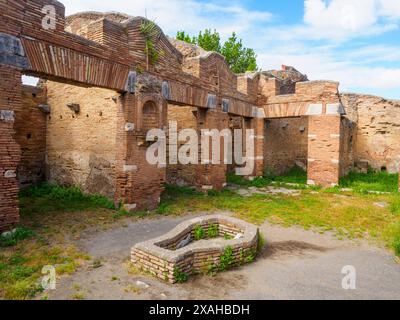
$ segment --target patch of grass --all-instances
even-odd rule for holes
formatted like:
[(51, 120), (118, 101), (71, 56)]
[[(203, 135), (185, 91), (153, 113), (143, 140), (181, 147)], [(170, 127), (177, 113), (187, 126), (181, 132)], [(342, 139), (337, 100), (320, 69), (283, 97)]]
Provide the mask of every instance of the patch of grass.
[(73, 247), (62, 247), (45, 245), (34, 239), (27, 239), (18, 243), (16, 246), (3, 249), (0, 255), (0, 297), (7, 299), (23, 300), (32, 298), (37, 294), (44, 290), (41, 286), (42, 268), (47, 265), (53, 265), (56, 269), (57, 275), (70, 274), (76, 271), (80, 264), (85, 258)]
[(64, 212), (70, 212), (84, 210), (91, 210), (101, 208), (115, 210), (114, 203), (106, 197), (99, 195), (85, 195), (79, 188), (73, 187), (62, 187), (45, 183), (37, 186), (21, 190), (20, 195), (20, 202), (21, 214), (25, 215), (37, 213), (55, 212), (59, 211)]
[(266, 173), (265, 178), (275, 182), (287, 184), (287, 183), (298, 184), (306, 184), (307, 182), (307, 172), (297, 166), (295, 166), (285, 174), (281, 176), (277, 176)]
[(390, 192), (398, 192), (398, 174), (390, 174), (386, 172), (375, 172), (370, 169), (368, 173), (361, 173), (351, 172), (348, 176), (341, 178), (340, 182), (340, 186), (344, 188), (350, 188), (357, 192), (362, 193), (366, 193), (367, 191)]
[(31, 238), (35, 236), (35, 233), (31, 230), (27, 228), (23, 227), (18, 227), (13, 231), (9, 232), (9, 233), (4, 235), (0, 235), (0, 247), (7, 247), (14, 246), (20, 241)]
[(228, 173), (227, 176), (227, 182), (229, 183), (247, 187), (264, 187), (270, 185), (273, 180), (269, 178), (263, 177), (257, 177), (253, 180), (247, 180), (242, 177), (243, 176), (238, 176), (234, 173)]
[[(270, 222), (286, 226), (298, 225), (306, 229), (314, 229), (319, 232), (332, 231), (340, 238), (360, 238), (365, 237), (379, 241), (383, 241), (388, 247), (393, 248), (395, 234), (394, 227), (400, 220), (399, 208), (400, 204), (400, 194), (364, 194), (358, 193), (338, 194), (331, 192), (316, 192), (306, 189), (301, 192), (301, 196), (297, 197), (282, 195), (262, 195), (256, 194), (249, 197), (243, 197), (230, 190), (224, 190), (212, 197), (202, 194), (195, 193), (190, 195), (179, 193), (164, 195), (163, 199), (169, 199), (165, 204), (170, 214), (181, 214), (187, 212), (228, 211), (235, 213), (238, 217), (253, 223), (260, 224), (267, 220)], [(390, 205), (384, 209), (374, 205), (378, 202), (385, 202)]]
[(276, 176), (271, 174), (267, 174), (263, 177), (257, 177), (252, 180), (245, 180), (242, 176), (238, 176), (233, 173), (227, 173), (227, 182), (237, 185), (245, 187), (250, 187), (263, 188), (272, 185), (276, 187), (284, 187), (290, 189), (294, 189), (303, 190), (307, 189), (316, 190), (320, 190), (320, 187), (316, 186), (307, 186), (307, 173), (300, 168), (296, 166), (284, 175), (280, 176)]

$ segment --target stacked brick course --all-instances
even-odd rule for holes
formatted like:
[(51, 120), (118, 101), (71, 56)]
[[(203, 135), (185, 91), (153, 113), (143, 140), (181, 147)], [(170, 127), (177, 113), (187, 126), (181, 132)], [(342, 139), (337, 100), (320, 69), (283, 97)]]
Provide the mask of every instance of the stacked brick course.
[[(350, 131), (341, 136), (346, 127), (340, 119), (343, 114), (337, 82), (328, 81), (310, 81), (291, 67), (284, 67), (281, 71), (249, 73), (242, 75), (233, 74), (223, 57), (166, 37), (160, 28), (154, 44), (155, 49), (162, 53), (157, 61), (150, 63), (145, 51), (145, 38), (140, 29), (147, 19), (119, 14), (81, 13), (65, 19), (65, 6), (54, 0), (0, 1), (0, 75), (0, 110), (4, 111), (0, 120), (1, 139), (0, 196), (0, 228), (8, 227), (18, 220), (17, 185), (16, 172), (24, 142), (21, 137), (25, 134), (22, 123), (35, 115), (36, 111), (31, 114), (21, 113), (21, 73), (29, 74), (53, 81), (80, 87), (74, 91), (78, 97), (84, 92), (82, 87), (94, 87), (112, 90), (113, 95), (107, 103), (111, 106), (104, 112), (112, 125), (103, 125), (105, 120), (90, 125), (81, 118), (92, 112), (75, 116), (70, 109), (67, 116), (75, 134), (77, 122), (83, 124), (81, 130), (90, 132), (94, 138), (87, 141), (102, 145), (96, 138), (104, 138), (106, 142), (107, 156), (93, 158), (98, 175), (106, 177), (107, 190), (86, 187), (88, 192), (100, 192), (114, 198), (116, 204), (123, 203), (129, 209), (150, 209), (156, 207), (166, 179), (166, 165), (154, 166), (146, 162), (146, 130), (153, 126), (162, 129), (167, 127), (167, 104), (197, 108), (197, 130), (230, 128), (232, 116), (241, 118), (244, 129), (253, 129), (255, 141), (254, 170), (250, 176), (262, 175), (267, 164), (265, 157), (265, 120), (309, 116), (307, 149), (309, 182), (329, 186), (338, 182), (339, 175), (345, 172), (341, 165), (349, 166), (352, 161), (341, 154), (351, 136)], [(47, 141), (50, 163), (50, 173), (56, 181), (60, 175), (54, 172), (78, 167), (75, 160), (82, 158), (84, 142), (78, 143), (85, 135), (76, 134), (68, 140), (68, 128), (62, 126), (58, 129), (50, 123), (66, 123), (57, 110), (54, 115), (50, 114), (47, 135), (51, 137), (51, 131), (62, 133), (61, 145), (76, 142), (72, 165), (58, 160), (54, 140)], [(227, 166), (204, 163), (196, 166), (196, 185), (200, 190), (220, 189), (225, 186)], [(55, 30), (43, 28), (42, 23), (45, 14), (41, 11), (45, 5), (52, 5), (56, 10)], [(61, 89), (49, 98), (56, 105), (67, 100)], [(28, 156), (30, 164), (22, 163), (21, 177), (30, 165), (37, 167), (36, 157)], [(16, 124), (9, 120), (8, 111), (14, 111), (17, 118)], [(71, 182), (85, 187), (88, 183), (73, 177)], [(38, 158), (42, 156), (40, 145), (44, 142), (37, 140)], [(87, 180), (88, 168), (82, 170), (82, 177)], [(37, 128), (42, 128), (41, 120), (37, 119)], [(16, 128), (20, 131), (20, 139), (14, 132)], [(94, 179), (90, 185), (101, 185)], [(108, 165), (103, 162), (100, 158), (106, 158)]]
[[(245, 263), (246, 258), (250, 255), (255, 256), (257, 250), (258, 240), (258, 229), (254, 226), (243, 221), (227, 216), (216, 215), (197, 218), (184, 222), (162, 237), (154, 239), (135, 245), (132, 249), (131, 261), (144, 270), (165, 281), (173, 283), (177, 282), (176, 271), (189, 275), (208, 272), (213, 266), (217, 267), (220, 263), (221, 256), (227, 247), (232, 248), (232, 254), (231, 258), (232, 265)], [(193, 238), (194, 228), (201, 226), (206, 232), (211, 225), (217, 226), (220, 238), (212, 239), (205, 239), (193, 242)], [(187, 238), (190, 234), (192, 241), (182, 248), (176, 249), (176, 247), (182, 240)], [(229, 240), (222, 239), (226, 234), (235, 237), (239, 232), (243, 236), (239, 239)]]
[(21, 161), (18, 168), (18, 176), (19, 182), (22, 187), (38, 183), (44, 181), (46, 177), (45, 159), (46, 157), (46, 129), (47, 115), (44, 111), (40, 109), (40, 106), (45, 106), (47, 102), (46, 90), (37, 87), (23, 86), (22, 90), (23, 106), (16, 114), (15, 125), (16, 135), (16, 139), (21, 148)]
[(22, 94), (21, 73), (15, 69), (0, 65), (0, 157), (0, 232), (5, 230), (16, 224), (19, 220), (19, 216), (18, 193), (19, 189), (17, 175), (17, 169), (21, 156), (21, 151), (16, 139), (14, 126), (15, 116), (21, 110), (22, 102)]

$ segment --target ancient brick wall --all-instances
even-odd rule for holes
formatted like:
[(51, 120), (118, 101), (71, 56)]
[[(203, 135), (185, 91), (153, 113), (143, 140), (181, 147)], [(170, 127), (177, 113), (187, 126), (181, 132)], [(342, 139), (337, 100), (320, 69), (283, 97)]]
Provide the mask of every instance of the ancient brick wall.
[(19, 182), (22, 187), (27, 185), (36, 184), (45, 180), (46, 137), (46, 126), (47, 114), (38, 107), (47, 103), (46, 91), (38, 87), (26, 86), (22, 86), (22, 109), (16, 113), (15, 127), (16, 129), (16, 139), (21, 148), (21, 160), (18, 169), (18, 176)]
[(376, 170), (386, 169), (389, 173), (398, 173), (400, 166), (400, 145), (399, 141), (400, 133), (400, 101), (393, 100), (389, 100), (379, 97), (369, 95), (343, 94), (341, 98), (346, 110), (348, 119), (357, 123), (356, 135), (354, 138), (354, 159), (356, 168), (365, 170), (367, 164)]
[[(46, 85), (48, 98), (48, 103), (51, 107), (51, 112), (47, 125), (47, 164), (49, 181), (64, 185), (73, 185), (80, 186), (83, 191), (94, 194), (98, 193), (113, 198), (115, 191), (115, 173), (116, 151), (117, 108), (116, 93), (110, 90), (94, 88), (85, 88), (47, 81)], [(76, 104), (80, 106), (80, 111), (76, 112), (68, 107), (67, 104)]]
[[(207, 191), (213, 189), (220, 190), (227, 185), (226, 184), (227, 164), (224, 163), (224, 146), (223, 139), (221, 139), (220, 150), (220, 164), (212, 164), (212, 140), (210, 135), (208, 142), (209, 144), (209, 159), (204, 163), (197, 165), (197, 174), (196, 185), (199, 190)], [(215, 129), (222, 130), (228, 128), (229, 122), (229, 118), (228, 114), (223, 112), (219, 109), (215, 109), (205, 110), (199, 109), (197, 117), (198, 125), (199, 130), (206, 129), (210, 130)]]
[(307, 116), (296, 118), (276, 119), (266, 120), (266, 127), (264, 151), (264, 155), (266, 171), (273, 174), (278, 175), (284, 174), (296, 165), (305, 169), (307, 167), (308, 147), (308, 118)]
[(308, 133), (308, 164), (307, 168), (308, 178), (308, 183), (312, 185), (317, 184), (326, 187), (338, 185), (340, 173), (340, 143), (341, 117), (338, 115), (324, 116), (309, 116)]
[[(197, 177), (196, 170), (197, 166), (193, 164), (184, 165), (180, 163), (176, 164), (170, 164), (168, 161), (167, 168), (167, 183), (174, 184), (182, 186), (195, 186)], [(179, 106), (168, 104), (168, 121), (177, 121), (177, 126), (178, 134), (183, 129), (191, 129), (198, 130), (197, 125), (197, 109), (189, 106)], [(177, 147), (178, 153), (181, 146), (187, 142), (185, 141), (178, 141)], [(169, 149), (169, 139), (168, 143), (167, 156)]]
[(21, 110), (22, 106), (22, 99), (21, 92), (22, 88), (21, 77), (21, 73), (16, 69), (0, 65), (0, 157), (0, 232), (5, 230), (18, 223), (19, 219), (18, 193), (19, 189), (17, 177), (17, 167), (20, 160), (21, 152), (15, 137), (15, 129), (14, 124), (15, 114)]
[(340, 149), (340, 176), (342, 177), (347, 175), (354, 170), (354, 151), (357, 133), (357, 124), (346, 117), (342, 117), (341, 122), (341, 126)]

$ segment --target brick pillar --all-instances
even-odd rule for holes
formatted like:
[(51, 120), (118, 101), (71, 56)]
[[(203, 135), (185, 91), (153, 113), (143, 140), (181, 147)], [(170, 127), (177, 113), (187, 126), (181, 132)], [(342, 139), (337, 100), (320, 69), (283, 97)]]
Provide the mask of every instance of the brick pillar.
[(14, 118), (16, 113), (21, 109), (22, 101), (22, 93), (21, 72), (14, 68), (0, 65), (0, 232), (9, 229), (14, 225), (19, 222), (19, 212), (18, 195), (19, 189), (17, 175), (17, 168), (20, 161), (21, 153), (20, 147), (14, 137), (15, 132), (14, 127)]
[(254, 168), (254, 172), (252, 176), (259, 177), (264, 175), (264, 150), (265, 142), (264, 144), (265, 135), (265, 131), (264, 118), (252, 118), (252, 128), (254, 131)]
[[(158, 206), (161, 194), (164, 190), (164, 184), (166, 180), (166, 166), (159, 166), (149, 164), (146, 159), (146, 152), (149, 145), (146, 141), (146, 136), (147, 132), (138, 129), (139, 121), (143, 121), (137, 109), (143, 105), (140, 96), (128, 93), (121, 96), (119, 106), (118, 115), (117, 144), (118, 148), (117, 153), (117, 166), (116, 193), (115, 200), (116, 204), (122, 203), (127, 211), (142, 210), (150, 210), (154, 209)], [(155, 102), (159, 105), (163, 102), (155, 97)]]
[(309, 116), (308, 154), (308, 184), (313, 185), (319, 185), (325, 187), (330, 187), (339, 184), (340, 164), (340, 149), (341, 117), (338, 115), (325, 115), (321, 116)]
[[(220, 190), (226, 186), (227, 164), (224, 163), (224, 142), (221, 138), (220, 164), (206, 163), (208, 164), (200, 163), (197, 167), (197, 180), (196, 187), (201, 191), (205, 191), (214, 189), (216, 190)], [(201, 132), (201, 129), (206, 129), (210, 130), (215, 129), (221, 130), (229, 128), (228, 124), (229, 120), (228, 114), (219, 109), (199, 109), (197, 118), (199, 134), (199, 143), (201, 140), (200, 136)], [(210, 154), (209, 159), (212, 159), (211, 150), (212, 152), (211, 137), (209, 143), (210, 149)], [(199, 163), (201, 160), (201, 148), (199, 145)]]

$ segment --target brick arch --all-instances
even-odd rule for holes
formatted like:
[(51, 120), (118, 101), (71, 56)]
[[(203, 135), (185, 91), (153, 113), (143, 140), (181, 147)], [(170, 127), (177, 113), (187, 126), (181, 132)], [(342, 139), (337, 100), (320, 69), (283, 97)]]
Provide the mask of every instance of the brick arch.
[(153, 101), (149, 100), (143, 105), (142, 110), (142, 130), (147, 132), (147, 131), (152, 129), (154, 128), (158, 128), (159, 124), (159, 112), (158, 112), (156, 103)]
[(166, 113), (167, 107), (167, 103), (161, 96), (152, 94), (149, 95), (138, 97), (138, 102), (137, 127), (138, 131), (146, 132), (151, 129), (157, 128), (162, 129), (165, 124), (166, 126), (167, 118)]

